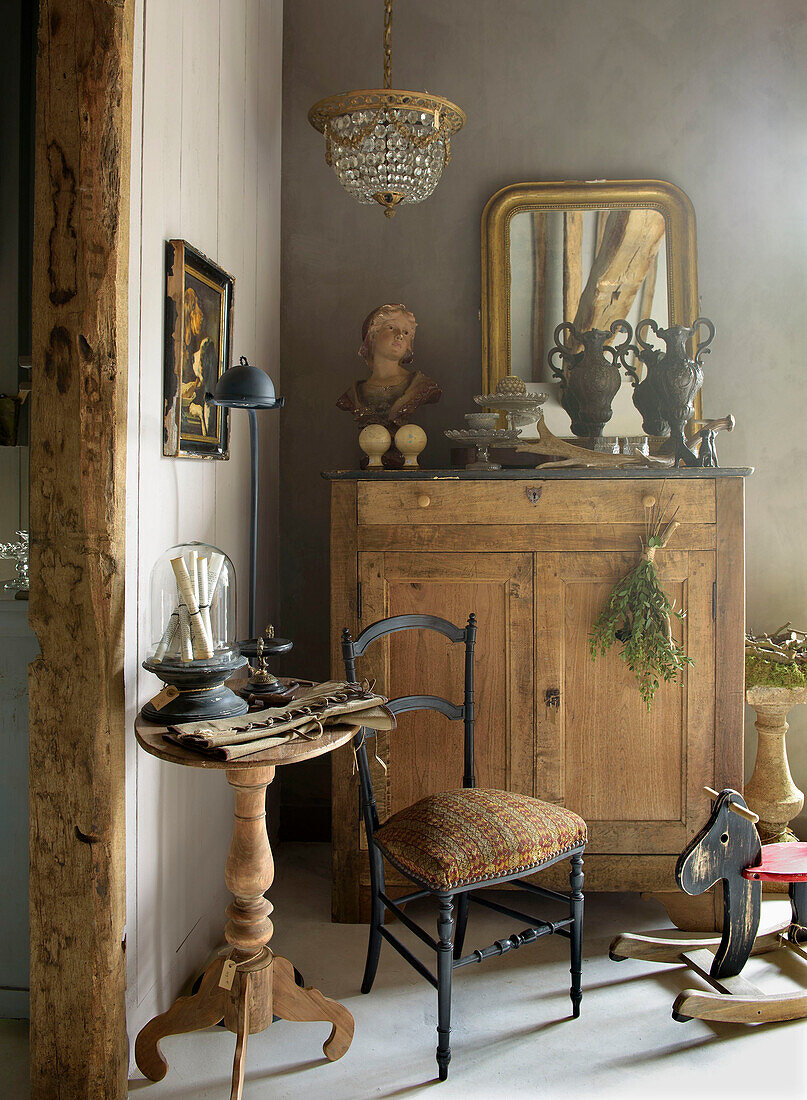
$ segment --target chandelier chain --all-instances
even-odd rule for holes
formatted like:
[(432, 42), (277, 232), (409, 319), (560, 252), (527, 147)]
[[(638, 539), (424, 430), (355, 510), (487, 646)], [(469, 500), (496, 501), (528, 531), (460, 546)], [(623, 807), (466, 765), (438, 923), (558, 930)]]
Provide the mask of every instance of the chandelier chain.
[(391, 38), (392, 16), (392, 4), (393, 0), (385, 0), (384, 7), (384, 34), (383, 38), (384, 46), (384, 89), (391, 89)]

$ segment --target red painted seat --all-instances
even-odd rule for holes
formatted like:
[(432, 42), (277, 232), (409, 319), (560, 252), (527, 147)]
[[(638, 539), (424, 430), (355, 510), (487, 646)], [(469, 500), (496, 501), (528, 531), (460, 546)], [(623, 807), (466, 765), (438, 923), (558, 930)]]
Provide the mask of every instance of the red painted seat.
[(753, 880), (786, 883), (807, 882), (807, 842), (765, 844), (761, 850), (761, 859), (759, 864), (744, 869), (742, 873), (744, 878)]

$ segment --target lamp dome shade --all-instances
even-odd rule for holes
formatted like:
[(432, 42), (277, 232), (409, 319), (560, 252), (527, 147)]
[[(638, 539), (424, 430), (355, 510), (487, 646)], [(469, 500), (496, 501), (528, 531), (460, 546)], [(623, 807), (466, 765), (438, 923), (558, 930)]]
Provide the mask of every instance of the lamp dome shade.
[(272, 380), (263, 370), (248, 363), (246, 357), (242, 356), (239, 363), (224, 372), (220, 378), (213, 392), (206, 395), (207, 402), (212, 405), (235, 408), (281, 408), (285, 402), (284, 397), (276, 397)]

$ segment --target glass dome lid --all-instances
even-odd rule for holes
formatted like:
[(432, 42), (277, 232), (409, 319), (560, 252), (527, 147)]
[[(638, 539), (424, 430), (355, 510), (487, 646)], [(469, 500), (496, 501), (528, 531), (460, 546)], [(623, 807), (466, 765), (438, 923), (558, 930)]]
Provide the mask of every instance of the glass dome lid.
[(190, 542), (171, 547), (160, 556), (152, 569), (151, 582), (150, 659), (154, 664), (187, 666), (201, 662), (235, 662), (240, 656), (236, 640), (236, 591), (235, 572), (229, 557), (216, 547), (199, 542)]

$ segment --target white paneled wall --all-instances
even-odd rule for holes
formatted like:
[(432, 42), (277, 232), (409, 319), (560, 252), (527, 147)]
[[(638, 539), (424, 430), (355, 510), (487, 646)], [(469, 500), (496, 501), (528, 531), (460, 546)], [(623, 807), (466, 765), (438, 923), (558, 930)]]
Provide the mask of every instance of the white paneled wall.
[[(278, 346), (282, 0), (140, 0), (136, 15), (132, 158), (127, 527), (126, 685), (127, 695), (127, 891), (128, 1009), (130, 1040), (149, 1017), (168, 1007), (183, 981), (221, 939), (226, 895), (222, 873), (232, 825), (232, 796), (223, 775), (155, 761), (136, 747), (132, 727), (137, 709), (159, 689), (159, 682), (140, 667), (149, 643), (149, 576), (153, 563), (166, 547), (192, 538), (215, 543), (233, 559), (239, 584), (238, 617), (242, 636), (247, 624), (249, 449), (246, 413), (231, 417), (231, 458), (226, 462), (162, 457), (162, 397), (164, 298), (164, 242), (173, 237), (187, 240), (235, 276), (234, 359), (243, 354), (270, 373), (280, 393)], [(261, 414), (261, 491), (258, 621), (262, 621), (276, 607), (278, 413)]]

